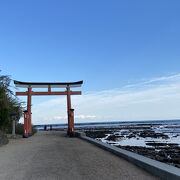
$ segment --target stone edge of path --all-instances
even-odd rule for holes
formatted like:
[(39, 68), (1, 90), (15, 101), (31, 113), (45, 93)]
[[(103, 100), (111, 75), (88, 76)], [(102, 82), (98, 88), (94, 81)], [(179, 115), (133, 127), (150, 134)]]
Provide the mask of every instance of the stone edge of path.
[(93, 144), (99, 147), (116, 155), (127, 160), (128, 161), (140, 167), (150, 173), (162, 179), (167, 179), (180, 180), (180, 169), (166, 164), (137, 154), (120, 148), (115, 147), (111, 145), (103, 143), (97, 140), (90, 138), (85, 135), (85, 133), (80, 132), (76, 132), (76, 136), (83, 140), (84, 140)]

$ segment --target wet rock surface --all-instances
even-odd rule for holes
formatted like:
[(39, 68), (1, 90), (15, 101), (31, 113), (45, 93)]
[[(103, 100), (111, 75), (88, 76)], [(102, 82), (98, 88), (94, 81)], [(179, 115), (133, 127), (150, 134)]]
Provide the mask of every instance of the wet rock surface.
[(104, 140), (113, 141), (118, 141), (119, 139), (125, 137), (123, 136), (119, 136), (121, 135), (113, 134), (115, 135), (110, 135)]
[(107, 136), (105, 135), (113, 132), (110, 130), (88, 130), (90, 131), (85, 131), (86, 135), (87, 136), (93, 138), (103, 138)]
[[(180, 147), (176, 146), (178, 145), (165, 144), (165, 146), (158, 147), (156, 144), (156, 148), (154, 147), (150, 148), (137, 146), (116, 146), (118, 147), (126, 150), (131, 151), (138, 154), (157, 160), (161, 162), (166, 163), (170, 165), (174, 165), (176, 167), (180, 168)], [(167, 147), (168, 145), (168, 149)]]
[(162, 133), (156, 133), (152, 130), (145, 130), (147, 131), (143, 131), (139, 133), (139, 136), (144, 138), (149, 137), (154, 138), (158, 138), (169, 139), (168, 135), (166, 135)]

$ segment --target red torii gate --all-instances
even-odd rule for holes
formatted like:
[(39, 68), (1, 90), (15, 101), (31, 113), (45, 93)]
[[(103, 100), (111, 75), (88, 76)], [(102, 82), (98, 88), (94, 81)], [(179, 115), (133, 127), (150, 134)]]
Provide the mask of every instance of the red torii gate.
[[(26, 92), (16, 92), (16, 96), (27, 96), (27, 109), (28, 110), (24, 111), (24, 137), (27, 137), (31, 135), (32, 133), (31, 114), (31, 108), (32, 96), (36, 96), (53, 95), (66, 95), (67, 97), (67, 107), (68, 123), (68, 127), (67, 134), (70, 136), (74, 136), (74, 109), (71, 108), (71, 95), (81, 95), (81, 91), (71, 91), (70, 88), (79, 87), (81, 87), (83, 83), (83, 81), (73, 82), (58, 83), (54, 83), (48, 82), (49, 83), (39, 82), (22, 82), (13, 80), (16, 87), (28, 88)], [(46, 92), (36, 92), (32, 91), (32, 88), (46, 88), (49, 90)], [(66, 88), (66, 91), (51, 91), (51, 88)]]

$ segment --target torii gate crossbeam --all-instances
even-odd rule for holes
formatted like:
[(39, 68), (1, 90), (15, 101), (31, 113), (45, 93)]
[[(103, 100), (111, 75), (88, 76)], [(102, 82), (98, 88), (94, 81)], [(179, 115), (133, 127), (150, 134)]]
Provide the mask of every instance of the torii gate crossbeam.
[[(68, 124), (68, 128), (67, 133), (69, 136), (73, 136), (74, 134), (74, 109), (71, 108), (71, 95), (81, 95), (81, 91), (71, 91), (70, 88), (79, 87), (81, 87), (83, 83), (83, 81), (74, 82), (62, 83), (52, 83), (32, 82), (26, 82), (14, 81), (14, 83), (16, 86), (17, 87), (27, 88), (27, 91), (25, 92), (16, 92), (16, 96), (27, 96), (27, 109), (28, 110), (24, 111), (24, 137), (27, 137), (32, 134), (31, 114), (31, 110), (32, 102), (31, 104), (32, 98), (32, 96), (36, 96), (53, 95), (66, 95), (67, 97), (67, 104)], [(36, 92), (32, 91), (32, 88), (46, 88), (49, 90), (46, 92)], [(66, 91), (52, 91), (52, 88), (66, 88)]]

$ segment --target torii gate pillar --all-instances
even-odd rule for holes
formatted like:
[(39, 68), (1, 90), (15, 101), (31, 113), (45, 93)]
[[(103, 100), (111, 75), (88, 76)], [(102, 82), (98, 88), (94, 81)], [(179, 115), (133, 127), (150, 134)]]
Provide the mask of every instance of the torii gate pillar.
[(68, 121), (68, 125), (67, 134), (70, 136), (74, 136), (74, 109), (71, 108), (71, 92), (69, 87), (65, 88), (67, 89), (67, 109)]
[(76, 135), (74, 133), (74, 109), (70, 109), (70, 131), (69, 135), (72, 136)]
[(25, 110), (24, 113), (24, 130), (23, 137), (25, 138), (29, 137), (29, 114), (27, 110)]
[(71, 131), (70, 125), (71, 117), (70, 111), (71, 107), (71, 102), (70, 89), (69, 87), (65, 88), (67, 89), (67, 109), (68, 121), (68, 125), (67, 134), (70, 135)]
[(27, 103), (28, 118), (28, 134), (31, 135), (32, 135), (32, 128), (31, 117), (32, 111), (31, 113), (32, 101), (31, 96), (32, 88), (30, 87), (28, 87)]

